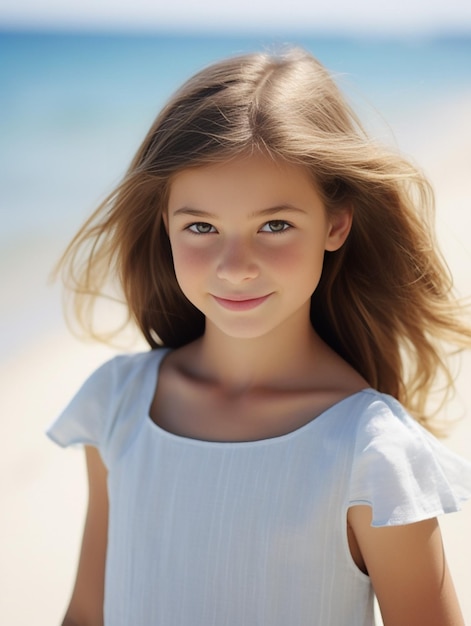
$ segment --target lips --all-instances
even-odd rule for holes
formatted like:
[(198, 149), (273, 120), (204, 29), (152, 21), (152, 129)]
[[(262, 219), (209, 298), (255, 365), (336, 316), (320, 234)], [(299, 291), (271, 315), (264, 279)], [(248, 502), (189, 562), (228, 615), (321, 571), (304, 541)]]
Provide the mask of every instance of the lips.
[(271, 294), (259, 297), (248, 298), (244, 296), (240, 295), (236, 295), (224, 298), (213, 296), (214, 300), (221, 306), (226, 309), (234, 311), (244, 311), (253, 309), (261, 305), (269, 298)]

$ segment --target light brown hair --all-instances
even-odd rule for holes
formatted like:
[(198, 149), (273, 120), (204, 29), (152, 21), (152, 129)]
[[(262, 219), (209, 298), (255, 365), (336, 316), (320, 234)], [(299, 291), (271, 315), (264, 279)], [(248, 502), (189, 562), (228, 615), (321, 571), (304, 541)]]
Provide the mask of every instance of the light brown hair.
[(161, 111), (134, 158), (121, 184), (102, 204), (70, 243), (60, 265), (66, 281), (75, 295), (76, 315), (89, 329), (91, 320), (84, 314), (102, 292), (111, 272), (115, 272), (131, 315), (151, 347), (184, 345), (204, 333), (204, 316), (185, 298), (176, 281), (169, 241), (162, 222), (173, 174), (183, 169), (220, 161), (259, 150), (271, 157), (308, 168), (325, 201), (327, 212), (349, 203), (353, 210), (353, 225), (348, 240), (339, 251), (327, 253), (321, 282), (312, 297), (311, 320), (319, 335), (360, 372), (372, 387), (397, 397), (415, 417), (430, 428), (430, 416), (426, 417), (426, 402), (434, 381), (444, 374), (444, 393), (452, 388), (452, 378), (446, 362), (445, 346), (465, 347), (471, 344), (471, 331), (460, 320), (460, 309), (452, 294), (452, 281), (437, 249), (430, 223), (434, 197), (428, 182), (412, 164), (368, 138), (326, 70), (308, 53), (295, 49), (281, 55), (254, 54), (223, 61), (205, 69), (186, 82)]

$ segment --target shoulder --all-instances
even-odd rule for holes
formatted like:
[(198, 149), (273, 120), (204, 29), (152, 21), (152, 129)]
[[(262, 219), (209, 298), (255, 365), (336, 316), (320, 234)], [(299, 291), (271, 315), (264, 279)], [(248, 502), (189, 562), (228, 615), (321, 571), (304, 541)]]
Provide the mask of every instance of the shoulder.
[(327, 417), (331, 411), (337, 416), (335, 429), (340, 426), (350, 442), (357, 441), (357, 445), (361, 445), (362, 439), (369, 440), (390, 434), (394, 431), (401, 431), (410, 429), (421, 428), (417, 422), (410, 416), (402, 405), (392, 397), (370, 388), (365, 388), (347, 395), (325, 412)]
[(161, 361), (168, 352), (168, 349), (161, 348), (148, 351), (133, 353), (124, 353), (116, 356), (102, 364), (92, 375), (92, 377), (111, 377), (116, 376), (122, 378), (134, 375), (154, 365), (158, 366)]
[(90, 374), (71, 401), (72, 404), (90, 405), (94, 407), (99, 406), (111, 406), (123, 396), (128, 394), (134, 383), (141, 385), (147, 378), (157, 374), (160, 362), (164, 355), (165, 350), (155, 350), (153, 351), (118, 355), (105, 362)]
[(144, 352), (120, 354), (105, 362), (94, 371), (86, 380), (78, 393), (95, 393), (106, 392), (108, 401), (110, 392), (120, 394), (134, 381), (143, 383), (143, 375), (153, 376), (157, 376), (161, 362), (168, 351), (167, 349), (158, 349)]
[(372, 388), (365, 388), (349, 395), (332, 407), (338, 410), (348, 422), (357, 435), (364, 434), (373, 437), (398, 429), (398, 431), (419, 429), (425, 433), (425, 429), (410, 415), (402, 404), (392, 396), (379, 392)]
[(358, 410), (355, 416), (355, 455), (361, 460), (371, 462), (378, 459), (407, 457), (412, 458), (422, 454), (424, 450), (440, 446), (439, 442), (412, 417), (398, 400), (391, 396), (371, 389), (363, 391), (359, 400)]
[(416, 450), (445, 448), (440, 442), (415, 419), (397, 399), (389, 395), (370, 389), (363, 391), (361, 408), (356, 417), (356, 442), (357, 452), (364, 450), (375, 451), (382, 454), (388, 454), (392, 452), (413, 455)]

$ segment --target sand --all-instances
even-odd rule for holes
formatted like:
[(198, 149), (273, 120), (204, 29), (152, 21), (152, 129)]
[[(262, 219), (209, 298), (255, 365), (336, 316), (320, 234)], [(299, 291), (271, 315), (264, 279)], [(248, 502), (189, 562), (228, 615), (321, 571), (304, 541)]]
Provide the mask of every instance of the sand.
[[(60, 623), (72, 586), (83, 521), (86, 496), (83, 455), (79, 449), (64, 451), (48, 441), (42, 432), (64, 406), (87, 375), (99, 364), (114, 354), (113, 350), (100, 346), (80, 343), (69, 334), (60, 319), (58, 294), (44, 285), (45, 274), (61, 242), (56, 241), (54, 246), (43, 245), (41, 254), (22, 255), (22, 267), (16, 265), (3, 284), (6, 305), (2, 313), (6, 349), (2, 354), (0, 365), (1, 492), (4, 500), (3, 513), (0, 517), (2, 544), (0, 563), (0, 623), (10, 626), (49, 626)], [(437, 220), (440, 239), (461, 293), (469, 295), (471, 273), (469, 189), (469, 164), (471, 160), (471, 129), (469, 121), (470, 97), (434, 112), (423, 123), (423, 135), (412, 154), (422, 164), (435, 183), (439, 210)], [(460, 513), (447, 516), (441, 520), (448, 559), (467, 623), (471, 623), (471, 596), (468, 589), (471, 576), (471, 504)], [(471, 461), (471, 360), (468, 354), (464, 359), (458, 386), (458, 396), (448, 412), (466, 414), (445, 444)], [(37, 302), (50, 298), (54, 310), (41, 325), (36, 318)], [(13, 320), (21, 320), (25, 331), (21, 338), (7, 336)], [(35, 291), (24, 287), (36, 283)]]

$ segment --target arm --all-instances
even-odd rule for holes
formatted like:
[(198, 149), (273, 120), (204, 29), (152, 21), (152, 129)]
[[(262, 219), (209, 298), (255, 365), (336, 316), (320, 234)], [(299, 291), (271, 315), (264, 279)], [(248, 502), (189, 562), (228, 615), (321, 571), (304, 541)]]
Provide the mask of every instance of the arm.
[(408, 525), (377, 528), (371, 527), (372, 512), (370, 506), (353, 506), (348, 513), (348, 523), (353, 533), (377, 597), (385, 626), (445, 626), (465, 626), (446, 561), (438, 522), (435, 518)]
[(70, 603), (65, 616), (62, 626), (103, 626), (104, 579), (107, 539), (108, 513), (108, 501), (106, 480), (107, 472), (97, 450), (91, 447), (85, 447), (86, 453), (89, 493), (89, 501), (76, 580)]

